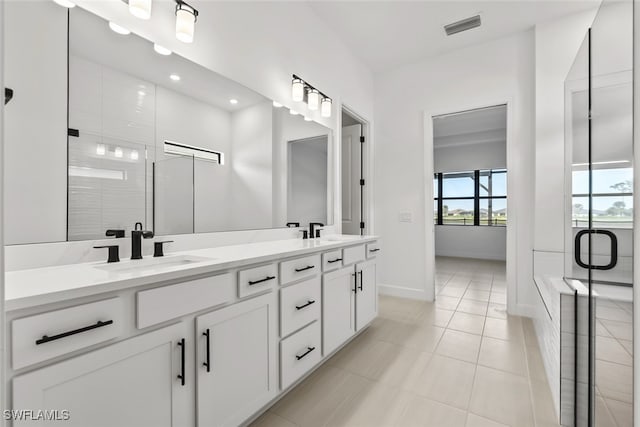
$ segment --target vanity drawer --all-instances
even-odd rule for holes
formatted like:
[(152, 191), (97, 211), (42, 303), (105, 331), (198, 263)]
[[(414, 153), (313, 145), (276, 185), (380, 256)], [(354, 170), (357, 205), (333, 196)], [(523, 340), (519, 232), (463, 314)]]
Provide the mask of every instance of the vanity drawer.
[(284, 288), (280, 291), (280, 315), (281, 337), (286, 336), (315, 320), (319, 320), (321, 311), (321, 284), (320, 277), (318, 276), (298, 284)]
[(366, 246), (366, 254), (367, 258), (372, 258), (376, 256), (379, 252), (381, 250), (380, 246), (378, 242), (371, 242), (373, 243), (368, 243)]
[(109, 299), (58, 310), (19, 319), (12, 321), (12, 363), (13, 369), (18, 369), (118, 337), (122, 333), (123, 325), (123, 307), (121, 298)]
[(314, 322), (302, 330), (291, 336), (281, 341), (280, 349), (281, 367), (281, 389), (285, 389), (291, 385), (316, 365), (321, 359), (321, 331), (320, 322)]
[(240, 299), (250, 295), (255, 294), (270, 288), (278, 282), (277, 264), (271, 264), (238, 271), (238, 295)]
[(294, 281), (313, 276), (320, 273), (321, 258), (319, 253), (301, 258), (285, 261), (280, 263), (280, 280), (283, 285)]
[(348, 247), (343, 249), (343, 265), (347, 266), (347, 265), (362, 261), (366, 259), (365, 250), (365, 245), (354, 246)]
[(138, 292), (137, 297), (137, 328), (141, 329), (198, 311), (209, 308), (234, 300), (236, 292), (234, 276), (230, 273), (219, 275)]
[(326, 272), (338, 269), (343, 266), (342, 260), (343, 256), (341, 248), (340, 250), (330, 251), (332, 252), (326, 252), (322, 254), (322, 259), (323, 271)]

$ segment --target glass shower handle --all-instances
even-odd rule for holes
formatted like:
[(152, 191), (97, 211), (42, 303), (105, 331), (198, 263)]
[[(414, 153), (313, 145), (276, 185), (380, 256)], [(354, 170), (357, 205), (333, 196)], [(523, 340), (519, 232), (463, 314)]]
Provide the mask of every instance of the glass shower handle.
[[(618, 243), (616, 235), (612, 232), (608, 230), (598, 229), (590, 229), (586, 230), (582, 230), (577, 233), (575, 239), (575, 244), (574, 255), (576, 263), (581, 267), (586, 269), (605, 270), (613, 269), (617, 265), (618, 257)], [(586, 234), (600, 234), (609, 237), (611, 245), (610, 254), (610, 262), (605, 265), (594, 265), (590, 266), (582, 261), (581, 256), (581, 245), (582, 237)]]

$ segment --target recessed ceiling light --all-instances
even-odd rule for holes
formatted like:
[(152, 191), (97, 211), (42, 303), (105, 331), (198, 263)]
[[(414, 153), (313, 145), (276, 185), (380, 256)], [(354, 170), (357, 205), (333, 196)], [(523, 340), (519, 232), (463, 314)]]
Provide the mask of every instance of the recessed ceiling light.
[(238, 100), (236, 99), (230, 99), (229, 102), (234, 105), (238, 104)]
[(68, 0), (53, 0), (55, 3), (59, 5), (67, 8), (71, 8), (75, 7), (75, 4), (72, 2)]
[(145, 19), (146, 20), (150, 19), (151, 14), (152, 0), (129, 0), (129, 10), (131, 14), (141, 19)]
[(139, 96), (145, 96), (146, 94), (144, 91), (140, 90), (137, 92)]
[(172, 51), (167, 48), (156, 43), (154, 43), (154, 49), (156, 53), (167, 56), (172, 54)]
[(115, 23), (110, 21), (109, 24), (110, 29), (115, 32), (122, 35), (126, 35), (130, 34), (130, 30), (127, 29)]
[(297, 112), (293, 110), (289, 110), (289, 113), (292, 115), (298, 115), (298, 112)]
[(309, 122), (313, 120), (311, 117), (306, 116), (305, 115), (304, 120)]
[(272, 103), (274, 107), (279, 108), (283, 107), (283, 105), (276, 101), (272, 101), (274, 102)]
[(176, 74), (172, 74), (169, 76), (171, 80), (176, 81), (180, 81), (181, 79), (182, 78), (178, 75)]

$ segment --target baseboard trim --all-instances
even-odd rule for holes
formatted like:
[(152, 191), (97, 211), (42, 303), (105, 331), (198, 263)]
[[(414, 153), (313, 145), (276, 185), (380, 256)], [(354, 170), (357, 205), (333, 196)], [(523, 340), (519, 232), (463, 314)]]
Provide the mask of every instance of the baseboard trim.
[(446, 257), (461, 258), (478, 259), (485, 260), (506, 261), (505, 254), (494, 254), (496, 255), (488, 254), (479, 254), (476, 252), (471, 252), (467, 253), (462, 251), (457, 251), (453, 252), (436, 253), (436, 257)]
[(514, 312), (509, 314), (517, 315), (518, 316), (534, 318), (536, 313), (535, 306), (531, 304), (526, 304), (518, 303), (520, 304), (516, 304)]
[(414, 288), (410, 288), (378, 283), (378, 294), (405, 298), (426, 301), (431, 301), (424, 290), (419, 290)]

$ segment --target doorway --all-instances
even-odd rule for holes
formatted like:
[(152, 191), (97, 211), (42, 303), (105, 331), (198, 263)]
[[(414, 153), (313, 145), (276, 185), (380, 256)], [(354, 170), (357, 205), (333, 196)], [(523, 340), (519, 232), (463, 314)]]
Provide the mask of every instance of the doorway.
[(366, 218), (367, 181), (366, 176), (368, 172), (366, 159), (367, 127), (367, 122), (348, 109), (343, 107), (342, 111), (341, 144), (341, 161), (342, 227), (342, 233), (352, 235), (366, 235), (370, 227)]

